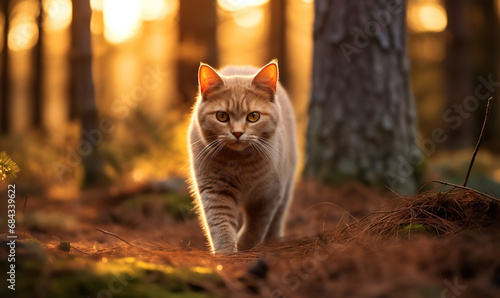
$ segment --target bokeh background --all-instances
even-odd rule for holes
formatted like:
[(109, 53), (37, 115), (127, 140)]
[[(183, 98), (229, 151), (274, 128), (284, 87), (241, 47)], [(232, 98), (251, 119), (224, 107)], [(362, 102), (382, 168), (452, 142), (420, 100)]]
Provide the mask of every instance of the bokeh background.
[[(308, 118), (313, 72), (313, 29), (315, 4), (331, 4), (326, 18), (330, 23), (338, 8), (348, 7), (346, 21), (340, 22), (350, 35), (353, 24), (368, 24), (366, 13), (371, 8), (389, 4), (387, 0), (123, 0), (0, 0), (0, 153), (5, 151), (20, 167), (16, 180), (0, 181), (0, 222), (4, 223), (0, 241), (8, 242), (7, 233), (16, 234), (17, 297), (241, 297), (325, 297), (329, 296), (392, 297), (500, 297), (498, 204), (471, 191), (451, 191), (427, 183), (431, 191), (404, 198), (380, 185), (371, 188), (355, 180), (328, 186), (314, 176), (298, 176), (282, 242), (267, 243), (251, 251), (225, 256), (211, 256), (185, 181), (189, 169), (186, 139), (187, 127), (197, 92), (197, 73), (200, 61), (218, 68), (230, 64), (249, 64), (261, 67), (275, 57), (279, 60), (281, 82), (287, 90), (295, 109), (300, 150), (300, 172), (304, 167)], [(412, 97), (416, 105), (419, 143), (428, 145), (436, 128), (446, 132), (447, 140), (424, 152), (425, 164), (414, 172), (424, 172), (416, 187), (436, 179), (462, 185), (484, 119), (485, 100), (465, 113), (461, 107), (490, 79), (489, 92), (495, 97), (489, 125), (466, 186), (500, 198), (500, 88), (499, 30), (500, 0), (406, 0), (406, 26)], [(383, 50), (375, 41), (345, 72), (359, 75), (334, 82), (360, 82), (362, 94), (370, 94), (360, 78), (380, 72), (381, 66), (370, 52)], [(369, 155), (370, 161), (399, 158), (397, 143), (382, 131), (378, 144), (388, 143), (389, 153)], [(374, 96), (365, 107), (359, 97), (341, 101), (369, 112), (378, 98)], [(337, 152), (343, 162), (352, 149), (344, 150), (317, 142), (316, 149)], [(0, 268), (9, 268), (9, 246), (1, 244)], [(363, 130), (351, 131), (354, 121), (341, 127), (347, 135), (363, 139)], [(0, 297), (12, 297), (5, 278), (0, 285)], [(391, 26), (397, 30), (404, 25), (400, 13)], [(15, 197), (15, 217), (11, 211), (7, 197)], [(341, 114), (348, 120), (372, 114)], [(458, 125), (446, 117), (451, 112), (462, 122)], [(409, 117), (407, 111), (392, 109), (403, 113), (389, 115)], [(15, 184), (15, 194), (7, 189), (9, 184)], [(370, 62), (366, 70), (359, 66), (365, 61)], [(375, 82), (387, 87), (391, 82)], [(406, 74), (405, 66), (398, 73)]]
[[(91, 17), (88, 23), (74, 21), (83, 12), (75, 11), (71, 0), (2, 0), (0, 40), (1, 58), (0, 150), (5, 150), (21, 167), (17, 183), (23, 191), (55, 198), (75, 197), (79, 190), (86, 185), (83, 164), (78, 159), (85, 119), (83, 110), (90, 109), (101, 118), (112, 122), (113, 132), (92, 135), (98, 142), (97, 152), (102, 162), (103, 177), (98, 184), (124, 185), (187, 176), (186, 128), (197, 89), (197, 71), (200, 61), (219, 67), (230, 64), (264, 65), (273, 58), (279, 58), (281, 82), (288, 91), (296, 111), (300, 148), (304, 151), (312, 64), (314, 5), (313, 0), (220, 0), (216, 1), (170, 0), (91, 0)], [(471, 1), (409, 0), (407, 4), (407, 28), (412, 87), (418, 113), (419, 138), (429, 138), (434, 128), (448, 129), (450, 138), (427, 158), (427, 179), (444, 178), (454, 182), (462, 179), (483, 120), (484, 105), (463, 119), (467, 123), (452, 131), (442, 117), (446, 111), (474, 92), (479, 76), (499, 81), (499, 26), (500, 0)], [(488, 189), (495, 189), (500, 181), (500, 168), (497, 154), (500, 150), (500, 104), (495, 104), (486, 136), (477, 163), (476, 181)], [(91, 64), (95, 106), (84, 106), (87, 100), (75, 93), (75, 81), (82, 74), (77, 62), (82, 58), (71, 46), (85, 37), (78, 32), (90, 26)]]

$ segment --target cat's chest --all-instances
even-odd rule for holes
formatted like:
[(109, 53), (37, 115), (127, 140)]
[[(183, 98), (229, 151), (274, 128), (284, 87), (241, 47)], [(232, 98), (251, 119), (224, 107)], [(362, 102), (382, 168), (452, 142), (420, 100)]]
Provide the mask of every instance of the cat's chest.
[(257, 184), (261, 183), (261, 180), (269, 180), (269, 177), (275, 175), (275, 170), (271, 163), (256, 152), (249, 151), (238, 154), (231, 153), (229, 154), (222, 154), (215, 157), (210, 161), (210, 165), (208, 170), (220, 177), (223, 177), (230, 180), (239, 187), (249, 188)]
[(222, 154), (215, 157), (211, 160), (212, 167), (218, 171), (226, 172), (230, 176), (235, 177), (239, 177), (244, 180), (253, 177), (257, 177), (262, 175), (262, 172), (269, 172), (271, 169), (269, 164), (263, 157), (256, 153), (248, 152), (250, 153), (238, 154), (230, 154), (226, 155)]

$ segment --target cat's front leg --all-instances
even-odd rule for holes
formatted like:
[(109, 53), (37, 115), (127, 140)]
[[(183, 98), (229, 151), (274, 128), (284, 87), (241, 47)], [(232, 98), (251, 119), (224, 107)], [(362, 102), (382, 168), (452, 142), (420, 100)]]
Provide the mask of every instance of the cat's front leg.
[(264, 198), (256, 200), (244, 206), (243, 214), (244, 216), (243, 226), (239, 232), (238, 247), (238, 251), (248, 250), (263, 242), (267, 233), (277, 207), (277, 203), (273, 200), (269, 200), (264, 197)]
[(237, 243), (238, 211), (235, 196), (227, 191), (216, 191), (212, 189), (209, 189), (201, 193), (202, 205), (206, 231), (210, 242), (212, 253), (216, 254), (223, 253), (233, 253), (237, 251)]

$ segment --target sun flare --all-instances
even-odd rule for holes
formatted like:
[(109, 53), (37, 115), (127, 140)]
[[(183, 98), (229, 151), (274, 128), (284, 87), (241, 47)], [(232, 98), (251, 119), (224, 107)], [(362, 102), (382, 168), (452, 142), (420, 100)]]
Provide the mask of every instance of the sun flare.
[(60, 31), (66, 28), (70, 25), (72, 18), (72, 4), (70, 0), (43, 0), (43, 9), (47, 16), (44, 22), (44, 29), (50, 32)]
[(256, 7), (261, 6), (270, 1), (268, 0), (218, 0), (218, 6), (224, 10), (233, 12), (247, 8)]
[(446, 12), (444, 8), (441, 4), (437, 3), (428, 3), (424, 4), (413, 4), (408, 7), (408, 24), (410, 28), (417, 32), (440, 32), (444, 31), (447, 25), (447, 17)]

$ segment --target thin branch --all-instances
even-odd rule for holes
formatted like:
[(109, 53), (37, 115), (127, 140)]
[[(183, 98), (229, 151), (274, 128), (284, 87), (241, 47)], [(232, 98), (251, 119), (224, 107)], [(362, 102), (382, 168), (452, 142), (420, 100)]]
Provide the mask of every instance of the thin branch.
[(89, 254), (77, 248), (71, 244), (70, 243), (70, 247), (81, 253), (86, 254), (84, 255), (89, 255)]
[(489, 112), (491, 108), (491, 103), (493, 99), (491, 96), (488, 100), (486, 110), (485, 116), (480, 134), (480, 136), (473, 153), (467, 173), (463, 186), (465, 187), (468, 181), (471, 170), (477, 153), (479, 149), (481, 143), (484, 137), (485, 128), (486, 128), (488, 122), (489, 116)]
[(101, 232), (105, 234), (113, 236), (129, 245), (140, 249), (144, 249), (133, 244), (121, 237), (113, 233), (96, 227), (96, 230)]
[(481, 192), (471, 188), (464, 186), (451, 183), (437, 180), (433, 180), (432, 182), (439, 183), (445, 185), (451, 186), (462, 189), (474, 192), (480, 195), (488, 198), (493, 200), (500, 201), (500, 199), (498, 198), (496, 198)]

